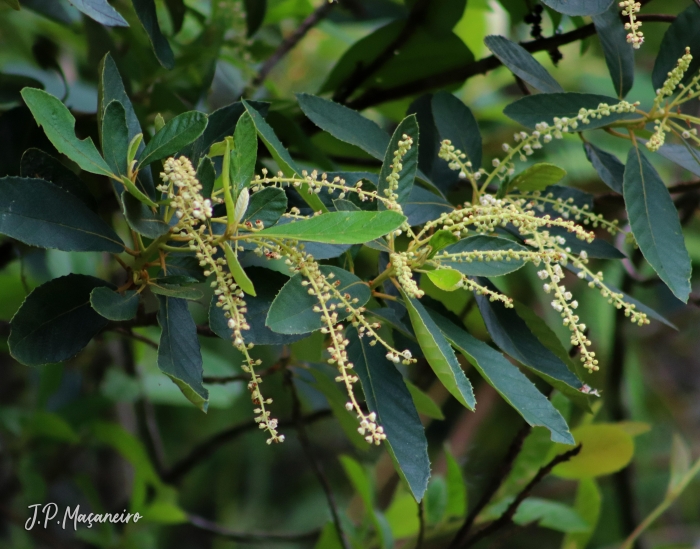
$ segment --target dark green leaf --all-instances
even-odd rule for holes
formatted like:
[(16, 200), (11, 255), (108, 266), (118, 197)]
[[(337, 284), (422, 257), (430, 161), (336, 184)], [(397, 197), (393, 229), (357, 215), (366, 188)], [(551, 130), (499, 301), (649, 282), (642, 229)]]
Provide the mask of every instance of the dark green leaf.
[(113, 173), (122, 176), (128, 176), (127, 157), (129, 145), (129, 139), (125, 108), (116, 100), (109, 103), (104, 111), (101, 128), (101, 139), (103, 156)]
[(104, 112), (108, 105), (113, 101), (117, 101), (125, 108), (127, 124), (129, 131), (129, 135), (128, 140), (130, 141), (137, 135), (142, 132), (141, 127), (130, 100), (125, 90), (123, 82), (116, 65), (111, 55), (108, 52), (101, 61), (98, 71), (100, 76), (98, 87), (98, 121), (101, 123)]
[(420, 502), (425, 492), (430, 474), (430, 463), (424, 430), (409, 391), (404, 382), (401, 374), (392, 363), (387, 361), (383, 347), (369, 345), (369, 337), (359, 338), (356, 328), (349, 328), (348, 333), (348, 360), (354, 364), (354, 370), (360, 379), (368, 408), (377, 414), (377, 423), (382, 426), (387, 437), (387, 442), (397, 462), (401, 472), (408, 484), (415, 499)]
[(154, 213), (152, 209), (131, 194), (124, 192), (121, 196), (124, 215), (127, 222), (131, 228), (140, 234), (149, 238), (154, 239), (164, 234), (169, 230), (169, 226), (165, 222), (158, 213)]
[[(584, 147), (586, 155), (601, 179), (606, 185), (619, 194), (623, 194), (624, 165), (617, 157), (600, 149), (589, 142), (585, 142)], [(697, 167), (700, 169), (700, 162)]]
[[(554, 117), (574, 119), (578, 117), (580, 108), (597, 109), (600, 104), (614, 105), (618, 103), (618, 99), (606, 96), (594, 94), (567, 92), (569, 93), (554, 93), (533, 95), (524, 97), (509, 105), (503, 111), (506, 116), (527, 127), (534, 129), (538, 123), (545, 122), (552, 125)], [(580, 122), (576, 131), (581, 131), (595, 129), (626, 118), (632, 117), (634, 113), (611, 113), (610, 115), (599, 118), (590, 118), (590, 123), (584, 124)]]
[(352, 202), (348, 200), (342, 199), (333, 200), (333, 204), (337, 212), (338, 211), (360, 211), (360, 208)]
[(249, 205), (244, 217), (243, 222), (250, 222), (255, 226), (256, 222), (261, 221), (267, 227), (274, 225), (286, 211), (287, 205), (287, 196), (283, 190), (275, 187), (267, 187), (251, 195)]
[(21, 90), (26, 87), (43, 89), (44, 85), (40, 82), (28, 76), (11, 74), (0, 74), (0, 103), (7, 103), (17, 101), (19, 101), (21, 97)]
[(122, 253), (124, 246), (119, 237), (98, 215), (91, 210), (79, 199), (51, 183), (40, 179), (7, 177), (0, 179), (0, 233), (10, 236), (27, 244), (45, 248), (51, 248), (67, 251), (102, 251), (114, 253)]
[(564, 419), (559, 412), (551, 403), (520, 370), (487, 344), (478, 340), (445, 318), (431, 311), (431, 316), (447, 339), (479, 372), (482, 376), (523, 418), (530, 426), (543, 426), (549, 430), (553, 441), (572, 445), (574, 440)]
[(173, 52), (167, 40), (161, 31), (157, 18), (155, 0), (132, 0), (133, 6), (138, 18), (149, 37), (154, 53), (160, 64), (167, 69), (173, 69), (175, 62)]
[(12, 356), (25, 365), (36, 366), (64, 361), (74, 356), (86, 346), (92, 338), (106, 326), (108, 321), (93, 310), (90, 304), (90, 294), (95, 288), (110, 285), (105, 281), (86, 275), (71, 274), (50, 281), (32, 291), (12, 319), (10, 336), (8, 342)]
[(407, 200), (401, 204), (404, 213), (407, 217), (409, 225), (416, 226), (438, 218), (443, 213), (452, 211), (454, 207), (442, 197), (420, 187), (414, 185)]
[(524, 252), (528, 249), (514, 241), (505, 238), (481, 235), (466, 238), (441, 250), (433, 259), (443, 265), (457, 270), (466, 275), (473, 276), (501, 276), (517, 270), (524, 266), (525, 260), (515, 258), (508, 260), (506, 258), (498, 260), (487, 260), (486, 257), (469, 259), (462, 258), (457, 254), (496, 251), (500, 251), (506, 253), (510, 250), (518, 252)]
[(197, 139), (204, 131), (207, 125), (207, 115), (196, 111), (191, 111), (179, 115), (169, 121), (150, 141), (140, 155), (138, 167), (140, 169), (155, 161), (176, 154), (183, 148)]
[(336, 244), (362, 244), (378, 238), (398, 229), (406, 220), (405, 216), (393, 211), (373, 212), (358, 211), (354, 212), (332, 212), (321, 215), (266, 229), (255, 234), (266, 237), (276, 237), (288, 239)]
[(38, 149), (33, 148), (28, 150), (22, 155), (20, 171), (22, 177), (29, 178), (43, 179), (52, 183), (56, 186), (80, 199), (92, 210), (97, 209), (97, 203), (85, 184), (80, 180), (78, 176), (56, 159), (50, 155)]
[(43, 127), (47, 137), (59, 152), (63, 153), (80, 166), (83, 170), (100, 175), (111, 176), (111, 170), (97, 150), (90, 137), (80, 141), (75, 135), (75, 118), (60, 100), (45, 92), (34, 88), (25, 88), (22, 92), (22, 96), (38, 124)]
[(419, 300), (407, 296), (403, 293), (404, 303), (408, 311), (415, 334), (426, 359), (438, 378), (449, 392), (463, 405), (472, 411), (476, 404), (472, 387), (457, 359), (454, 352), (436, 324)]
[(560, 13), (571, 16), (577, 16), (594, 15), (602, 13), (612, 4), (614, 0), (542, 0), (543, 3)]
[(57, 22), (69, 25), (75, 22), (71, 14), (67, 10), (65, 6), (55, 0), (22, 0), (22, 6), (42, 15)]
[(121, 294), (105, 286), (101, 286), (94, 288), (90, 294), (90, 302), (93, 309), (106, 319), (114, 321), (125, 321), (133, 319), (136, 315), (139, 305), (140, 295), (136, 290), (127, 291)]
[(631, 44), (626, 39), (627, 33), (620, 21), (620, 11), (618, 1), (614, 1), (607, 10), (593, 17), (593, 21), (603, 49), (607, 66), (617, 93), (619, 97), (624, 98), (632, 87), (634, 80), (634, 50)]
[(685, 83), (700, 70), (700, 58), (697, 54), (700, 50), (700, 8), (692, 3), (678, 15), (673, 23), (669, 26), (664, 35), (652, 72), (652, 83), (655, 90), (661, 88), (668, 76), (669, 72), (677, 66), (678, 59), (685, 55), (685, 47), (690, 47), (693, 58), (684, 78)]
[(158, 295), (160, 306), (157, 318), (162, 331), (158, 349), (158, 367), (173, 380), (187, 398), (200, 409), (206, 412), (208, 404), (208, 392), (202, 384), (203, 370), (201, 352), (195, 323), (190, 314), (186, 300)]
[(247, 35), (250, 38), (260, 27), (264, 20), (267, 7), (267, 0), (244, 0), (245, 11), (246, 15)]
[[(307, 291), (312, 287), (301, 284), (306, 279), (300, 274), (295, 274), (284, 286), (277, 295), (268, 312), (265, 325), (275, 332), (282, 334), (304, 334), (320, 329), (325, 324), (320, 313), (312, 311), (318, 304), (318, 299)], [(351, 299), (359, 299), (355, 307), (361, 307), (369, 300), (371, 293), (367, 284), (363, 282), (353, 274), (341, 268), (328, 266), (321, 266), (319, 271), (332, 283), (341, 282), (336, 288), (338, 292), (351, 295)], [(339, 320), (343, 320), (347, 317), (339, 299), (333, 298), (327, 303), (337, 305)]]
[(686, 303), (690, 293), (691, 264), (684, 241), (678, 213), (667, 189), (659, 175), (639, 147), (632, 147), (629, 152), (624, 175), (624, 198), (630, 224), (634, 235), (645, 258), (678, 299)]
[(484, 42), (491, 52), (514, 74), (541, 92), (548, 93), (564, 92), (563, 88), (531, 54), (521, 46), (503, 36), (492, 35), (485, 38)]
[(665, 144), (656, 152), (665, 158), (673, 162), (694, 174), (700, 176), (700, 152), (686, 142), (680, 144)]
[[(195, 279), (199, 282), (204, 282), (207, 278), (203, 273), (203, 269), (194, 255), (190, 255), (170, 253), (166, 258), (166, 264), (168, 275), (184, 276)], [(163, 274), (161, 270), (160, 274)]]
[(482, 139), (478, 125), (470, 109), (460, 100), (449, 92), (441, 91), (434, 95), (431, 104), (435, 125), (438, 131), (440, 140), (450, 140), (455, 147), (467, 155), (467, 159), (471, 162), (475, 171), (481, 167), (482, 157)]
[[(402, 157), (402, 169), (399, 174), (398, 187), (393, 193), (398, 195), (397, 202), (401, 202), (407, 200), (413, 187), (418, 167), (419, 133), (417, 121), (415, 115), (411, 115), (402, 121), (396, 129), (386, 150), (379, 177), (378, 192), (380, 197), (387, 198), (388, 186), (387, 179), (392, 172), (394, 161), (394, 155), (399, 147), (398, 142), (404, 140), (404, 135), (410, 136), (413, 140), (412, 148)], [(384, 202), (378, 201), (378, 210), (386, 210)]]
[(106, 26), (129, 27), (128, 23), (124, 19), (106, 0), (68, 0), (72, 5), (92, 19)]
[(216, 173), (214, 165), (211, 159), (207, 157), (202, 157), (197, 168), (197, 178), (202, 185), (202, 196), (205, 198), (210, 198), (213, 191), (216, 179)]
[(244, 187), (248, 187), (255, 174), (255, 168), (257, 157), (257, 148), (258, 144), (256, 128), (249, 114), (246, 112), (239, 119), (236, 125), (234, 136), (234, 148), (231, 153), (230, 164), (230, 180), (234, 193), (234, 199), (238, 194)]
[(175, 34), (179, 33), (182, 28), (187, 10), (187, 6), (185, 5), (184, 0), (165, 0), (165, 4), (171, 17), (173, 28), (173, 33)]
[[(279, 273), (258, 267), (247, 268), (249, 274), (256, 282), (256, 297), (246, 296), (245, 300), (248, 311), (245, 316), (251, 330), (242, 331), (245, 344), (252, 343), (258, 345), (284, 345), (293, 343), (304, 338), (306, 334), (284, 334), (276, 333), (266, 326), (266, 318), (277, 295), (289, 279)], [(216, 297), (214, 297), (209, 307), (209, 322), (211, 328), (221, 339), (233, 340), (233, 330), (229, 329), (222, 309), (216, 306)]]

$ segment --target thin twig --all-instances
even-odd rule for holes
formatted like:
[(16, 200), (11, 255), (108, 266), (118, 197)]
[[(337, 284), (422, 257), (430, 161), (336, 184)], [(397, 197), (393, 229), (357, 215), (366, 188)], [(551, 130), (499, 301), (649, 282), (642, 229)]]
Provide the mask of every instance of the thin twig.
[(188, 514), (187, 517), (189, 523), (193, 526), (218, 536), (238, 542), (247, 543), (259, 543), (263, 544), (276, 543), (303, 542), (315, 542), (321, 534), (319, 529), (306, 532), (296, 533), (240, 532), (228, 529), (197, 515)]
[(461, 546), (466, 540), (476, 518), (486, 506), (499, 489), (509, 474), (517, 457), (522, 449), (523, 442), (532, 429), (530, 425), (524, 424), (513, 439), (503, 460), (496, 474), (475, 506), (467, 516), (462, 526), (453, 539), (448, 549), (454, 549)]
[(159, 345), (157, 342), (147, 337), (140, 334), (135, 333), (128, 328), (124, 328), (119, 326), (112, 326), (107, 329), (114, 332), (119, 333), (133, 339), (141, 342), (153, 348), (157, 349)]
[[(210, 384), (225, 384), (237, 382), (250, 381), (250, 374), (236, 374), (238, 375), (224, 376), (207, 376), (203, 377), (203, 383)], [(283, 367), (281, 361), (268, 368), (256, 374), (260, 377), (265, 377), (275, 373)]]
[(425, 499), (423, 498), (418, 505), (419, 530), (417, 539), (415, 549), (422, 549), (424, 544), (426, 527), (425, 520)]
[(332, 517), (334, 525), (343, 549), (350, 549), (349, 543), (343, 530), (337, 506), (330, 482), (325, 474), (321, 463), (313, 449), (302, 417), (301, 404), (296, 388), (293, 381), (291, 372), (287, 369), (286, 374), (286, 381), (291, 390), (292, 398), (292, 416), (301, 446), (325, 494)]
[(553, 469), (556, 465), (566, 462), (576, 455), (581, 451), (582, 445), (578, 444), (575, 448), (555, 457), (547, 464), (539, 469), (538, 473), (535, 476), (518, 494), (502, 515), (497, 519), (468, 539), (461, 549), (465, 549), (473, 545), (482, 539), (492, 534), (499, 529), (505, 526), (511, 522), (520, 505), (530, 494), (535, 486), (541, 482)]
[[(163, 474), (163, 481), (171, 483), (176, 483), (193, 468), (211, 455), (223, 445), (243, 434), (251, 431), (255, 431), (259, 429), (259, 424), (253, 421), (249, 421), (232, 427), (217, 434), (197, 446), (184, 458), (179, 461), (169, 470)], [(301, 418), (306, 425), (328, 417), (332, 415), (330, 410), (319, 410)], [(288, 420), (279, 423), (279, 428), (294, 427), (295, 422)]]
[(327, 16), (333, 7), (338, 4), (334, 1), (323, 0), (322, 4), (304, 20), (298, 28), (282, 42), (276, 50), (265, 62), (258, 73), (251, 82), (250, 88), (254, 89), (260, 86), (280, 60), (290, 52), (304, 37), (311, 29)]

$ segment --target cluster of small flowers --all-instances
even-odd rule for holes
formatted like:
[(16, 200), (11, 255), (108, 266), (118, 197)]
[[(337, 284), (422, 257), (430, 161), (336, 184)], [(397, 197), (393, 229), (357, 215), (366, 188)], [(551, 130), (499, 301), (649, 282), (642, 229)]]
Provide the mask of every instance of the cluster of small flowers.
[(626, 38), (628, 43), (632, 44), (634, 49), (639, 49), (644, 40), (643, 33), (638, 29), (642, 26), (642, 22), (637, 20), (636, 15), (641, 9), (641, 3), (634, 0), (623, 0), (618, 3), (619, 8), (623, 8), (622, 15), (629, 18), (629, 22), (625, 23), (625, 29), (629, 31)]
[(693, 58), (690, 52), (690, 48), (686, 46), (685, 53), (678, 61), (676, 66), (667, 74), (667, 78), (661, 88), (656, 91), (657, 96), (656, 100), (659, 101), (665, 97), (672, 95), (680, 84), (689, 68)]
[(387, 200), (386, 204), (388, 209), (400, 212), (402, 212), (402, 208), (398, 202), (399, 196), (395, 193), (398, 189), (401, 173), (403, 169), (402, 158), (411, 150), (413, 143), (412, 138), (406, 134), (402, 134), (402, 140), (398, 140), (398, 149), (394, 152), (393, 161), (391, 165), (392, 171), (386, 178), (388, 186), (383, 192)]
[[(196, 177), (196, 173), (190, 161), (186, 157), (182, 156), (178, 158), (169, 157), (164, 164), (164, 172), (160, 173), (163, 184), (156, 187), (162, 192), (167, 193), (172, 206), (176, 208), (176, 216), (181, 219), (187, 211), (197, 222), (208, 220), (212, 215), (212, 205), (210, 199), (204, 199), (201, 194), (202, 186)], [(169, 184), (171, 183), (177, 188), (177, 194)]]
[(552, 250), (545, 250), (543, 253), (536, 250), (509, 250), (474, 250), (459, 252), (451, 252), (444, 250), (438, 252), (433, 259), (438, 264), (442, 261), (461, 263), (500, 261), (523, 261), (531, 263), (537, 266), (543, 261), (557, 261), (559, 258), (559, 253)]
[[(551, 205), (552, 210), (560, 214), (562, 218), (567, 220), (571, 218), (585, 225), (589, 225), (594, 228), (603, 227), (611, 234), (616, 234), (620, 231), (618, 220), (609, 221), (605, 219), (603, 215), (591, 212), (588, 203), (578, 207), (573, 197), (566, 198), (556, 197), (552, 192), (543, 195), (541, 191), (532, 191), (525, 194), (531, 200), (523, 205), (524, 210), (531, 210), (535, 209), (540, 212), (544, 212), (546, 203)], [(512, 200), (512, 197), (506, 197), (506, 200)]]
[(420, 298), (424, 296), (424, 291), (419, 288), (412, 276), (412, 271), (410, 266), (410, 262), (413, 257), (413, 252), (402, 252), (398, 253), (390, 253), (391, 264), (397, 277), (399, 282), (406, 293), (411, 297)]
[(664, 145), (666, 132), (671, 130), (665, 118), (662, 120), (658, 119), (654, 121), (654, 132), (646, 143), (646, 146), (649, 151), (656, 152)]
[(488, 296), (490, 302), (500, 301), (507, 308), (513, 308), (514, 304), (513, 299), (499, 292), (496, 292), (488, 288), (477, 283), (467, 276), (463, 276), (462, 281), (462, 285), (468, 290), (473, 292), (477, 295), (483, 295)]
[(442, 140), (438, 155), (440, 158), (448, 162), (449, 168), (455, 171), (459, 171), (459, 175), (460, 179), (469, 179), (475, 182), (479, 180), (486, 171), (481, 169), (474, 172), (472, 162), (467, 160), (467, 155), (453, 146), (450, 140)]

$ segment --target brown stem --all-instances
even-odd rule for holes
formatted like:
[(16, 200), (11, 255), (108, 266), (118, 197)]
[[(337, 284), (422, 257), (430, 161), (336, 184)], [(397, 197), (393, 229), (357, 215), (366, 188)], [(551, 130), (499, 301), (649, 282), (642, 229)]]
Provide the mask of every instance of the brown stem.
[[(203, 377), (203, 383), (210, 384), (225, 384), (242, 381), (248, 382), (251, 378), (250, 374), (237, 374), (239, 375), (225, 376), (207, 376)], [(265, 377), (275, 373), (281, 369), (284, 365), (282, 359), (281, 361), (266, 369), (256, 374), (260, 377)]]
[(222, 526), (196, 515), (188, 514), (187, 517), (189, 524), (214, 535), (238, 542), (244, 543), (257, 544), (285, 543), (294, 542), (315, 542), (318, 538), (320, 534), (320, 530), (314, 530), (306, 532), (296, 533), (240, 532), (235, 531)]

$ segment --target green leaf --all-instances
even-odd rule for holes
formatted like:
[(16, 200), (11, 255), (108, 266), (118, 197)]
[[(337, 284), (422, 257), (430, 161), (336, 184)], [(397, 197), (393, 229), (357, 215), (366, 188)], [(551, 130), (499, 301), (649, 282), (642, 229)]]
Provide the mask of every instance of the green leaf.
[[(137, 135), (143, 132), (130, 100), (125, 90), (124, 85), (117, 67), (111, 55), (108, 52), (101, 61), (100, 66), (98, 70), (100, 79), (98, 85), (98, 121), (101, 126), (104, 112), (109, 104), (114, 101), (119, 102), (125, 110), (128, 129), (129, 131), (129, 142)], [(140, 145), (140, 150), (145, 145)]]
[(407, 379), (404, 378), (404, 382), (410, 393), (417, 411), (421, 414), (432, 419), (440, 420), (444, 420), (445, 416), (440, 408), (431, 397), (416, 386)]
[(349, 328), (348, 333), (349, 345), (347, 351), (349, 360), (354, 364), (354, 370), (360, 379), (368, 408), (377, 414), (377, 423), (382, 426), (387, 437), (386, 441), (403, 477), (407, 482), (415, 499), (419, 501), (423, 498), (430, 475), (430, 461), (428, 455), (428, 447), (423, 427), (415, 407), (409, 390), (404, 383), (402, 375), (393, 364), (388, 362), (385, 356), (385, 349), (379, 345), (371, 346), (367, 337), (359, 338), (356, 328)]
[(686, 303), (690, 293), (691, 262), (684, 241), (678, 213), (667, 189), (660, 176), (639, 147), (632, 147), (629, 152), (624, 175), (623, 194), (631, 228), (637, 242), (644, 257), (678, 299)]
[(194, 287), (172, 283), (157, 279), (153, 279), (149, 281), (149, 289), (155, 294), (172, 298), (178, 298), (182, 300), (198, 301), (204, 297), (202, 291)]
[(121, 197), (124, 214), (129, 227), (140, 234), (149, 238), (154, 239), (168, 232), (170, 227), (163, 219), (141, 200), (132, 194), (128, 193), (123, 193)]
[(121, 253), (125, 247), (115, 232), (95, 213), (79, 199), (51, 183), (40, 179), (7, 177), (0, 179), (0, 234), (4, 234), (30, 245), (67, 251), (103, 251), (113, 253)]
[(208, 405), (208, 392), (202, 384), (203, 371), (202, 360), (196, 326), (190, 314), (185, 300), (165, 296), (157, 295), (160, 306), (157, 318), (162, 331), (158, 348), (158, 368), (169, 376), (187, 398), (205, 413)]
[[(257, 110), (244, 100), (242, 100), (243, 105), (250, 116), (254, 124), (258, 134), (282, 172), (287, 177), (302, 177), (302, 172), (275, 134), (273, 130)], [(305, 183), (300, 186), (300, 193), (302, 197), (313, 210), (327, 212), (328, 210), (318, 196), (309, 189), (308, 185)]]
[(97, 206), (96, 200), (90, 192), (88, 188), (79, 178), (76, 174), (66, 167), (58, 160), (45, 152), (34, 148), (29, 148), (22, 156), (20, 169), (21, 177), (28, 178), (42, 179), (50, 182), (84, 202), (91, 210), (96, 210)]
[(24, 434), (30, 437), (43, 437), (71, 444), (77, 444), (80, 440), (79, 436), (67, 421), (57, 414), (39, 410), (33, 413), (24, 426)]
[(204, 198), (210, 198), (213, 191), (216, 179), (216, 172), (215, 167), (211, 159), (207, 157), (201, 158), (197, 168), (197, 178), (202, 185), (202, 194)]
[[(282, 288), (269, 309), (265, 325), (275, 332), (283, 334), (300, 334), (307, 333), (320, 329), (325, 324), (320, 313), (312, 311), (314, 307), (319, 306), (317, 297), (309, 294), (309, 286), (301, 285), (305, 279), (300, 272), (292, 277)], [(357, 298), (358, 302), (353, 305), (360, 307), (367, 303), (371, 295), (369, 286), (351, 273), (341, 268), (328, 266), (320, 266), (320, 272), (332, 283), (341, 282), (336, 288), (339, 293), (351, 295), (351, 299)], [(348, 315), (344, 310), (339, 299), (334, 298), (327, 301), (328, 305), (335, 304), (338, 308), (338, 321), (344, 320)]]
[(402, 292), (404, 299), (416, 337), (426, 359), (438, 378), (449, 392), (463, 405), (470, 410), (474, 409), (476, 402), (471, 385), (460, 365), (451, 347), (434, 321), (419, 300), (407, 296)]
[(155, 0), (132, 0), (133, 6), (138, 18), (147, 34), (151, 43), (154, 53), (160, 64), (168, 70), (173, 69), (175, 64), (174, 54), (167, 40), (163, 34), (160, 28), (157, 17)]
[(440, 140), (450, 140), (455, 147), (467, 155), (467, 159), (471, 162), (475, 171), (481, 167), (482, 157), (482, 140), (478, 124), (471, 111), (462, 101), (447, 91), (438, 91), (431, 100), (431, 107), (434, 121)]
[(230, 170), (230, 179), (235, 198), (244, 187), (248, 187), (255, 174), (255, 168), (257, 157), (257, 148), (258, 144), (256, 127), (247, 111), (239, 119), (236, 125), (234, 136), (234, 148), (231, 153)]
[(599, 487), (593, 478), (584, 478), (579, 481), (574, 508), (581, 518), (588, 523), (589, 527), (588, 531), (577, 533), (568, 533), (564, 538), (562, 545), (562, 549), (585, 549), (594, 533), (599, 520), (602, 504), (602, 495)]
[(3, 0), (5, 4), (18, 11), (20, 10), (20, 7), (19, 0)]
[[(306, 335), (276, 333), (266, 326), (265, 322), (274, 300), (285, 284), (289, 279), (280, 273), (258, 267), (252, 267), (247, 270), (256, 283), (256, 297), (248, 296), (245, 299), (247, 311), (245, 317), (251, 329), (243, 331), (243, 338), (246, 344), (252, 343), (258, 345), (281, 345), (290, 344), (303, 339)], [(209, 321), (211, 329), (222, 339), (233, 340), (233, 330), (228, 327), (226, 318), (222, 309), (216, 306), (217, 298), (213, 296), (209, 310)]]
[(620, 8), (617, 1), (613, 2), (607, 10), (593, 17), (593, 22), (600, 40), (607, 66), (612, 79), (615, 90), (620, 98), (625, 97), (632, 87), (634, 80), (634, 50), (631, 44), (626, 41), (627, 32), (620, 22)]
[(362, 244), (379, 238), (398, 229), (406, 220), (405, 216), (393, 211), (373, 212), (357, 211), (355, 212), (332, 212), (282, 225), (278, 225), (256, 233), (257, 236), (326, 243), (337, 244)]
[(127, 27), (129, 26), (125, 19), (105, 0), (68, 0), (72, 5), (92, 19), (106, 26), (119, 27)]
[(244, 0), (245, 12), (246, 16), (247, 36), (250, 37), (260, 28), (264, 20), (267, 7), (267, 0)]
[[(515, 271), (524, 266), (525, 261), (517, 258), (511, 259), (489, 260), (484, 256), (480, 257), (479, 252), (499, 251), (506, 253), (510, 251), (524, 252), (528, 249), (514, 241), (503, 238), (484, 235), (479, 235), (466, 238), (441, 250), (433, 259), (442, 266), (449, 267), (469, 276), (501, 276)], [(469, 258), (465, 259), (459, 254), (470, 253), (478, 254), (475, 259)]]
[(64, 4), (59, 3), (54, 0), (22, 0), (22, 7), (27, 8), (52, 20), (67, 25), (71, 25), (75, 22), (71, 13), (69, 13)]
[[(597, 109), (601, 102), (612, 106), (619, 102), (617, 98), (594, 94), (568, 92), (564, 93), (537, 94), (524, 97), (507, 106), (503, 111), (506, 116), (533, 130), (537, 124), (543, 122), (553, 125), (554, 117), (576, 119), (579, 115), (580, 108)], [(576, 132), (598, 128), (635, 115), (631, 113), (611, 113), (610, 115), (599, 118), (591, 118), (588, 124), (579, 123)]]
[(361, 464), (351, 457), (347, 455), (341, 455), (339, 459), (345, 473), (364, 504), (369, 514), (373, 509), (372, 483), (367, 473)]
[(108, 321), (93, 310), (90, 304), (90, 294), (95, 288), (110, 285), (104, 281), (87, 275), (72, 274), (49, 281), (32, 291), (12, 319), (10, 324), (11, 330), (8, 341), (11, 355), (22, 364), (33, 366), (61, 362), (73, 357), (87, 345), (91, 339), (107, 325)]
[(560, 13), (571, 16), (597, 15), (607, 10), (614, 0), (542, 0), (543, 3)]
[(407, 200), (401, 204), (404, 215), (406, 215), (410, 226), (416, 226), (438, 218), (443, 213), (453, 211), (454, 207), (442, 197), (420, 187), (414, 186)]
[(59, 152), (63, 153), (79, 165), (82, 169), (91, 173), (113, 177), (111, 170), (97, 150), (90, 137), (80, 141), (75, 135), (75, 118), (60, 100), (48, 93), (34, 88), (25, 88), (22, 92), (22, 96), (38, 124), (43, 127), (47, 137)]
[(126, 112), (123, 106), (117, 101), (112, 101), (106, 107), (103, 114), (101, 129), (101, 139), (103, 156), (113, 173), (122, 176), (127, 176), (128, 172), (127, 159), (130, 140), (128, 134), (128, 129), (126, 119)]
[[(21, 90), (26, 87), (37, 88), (43, 89), (44, 85), (39, 81), (28, 76), (11, 74), (0, 74), (0, 103), (8, 103), (21, 100)], [(15, 0), (5, 0), (8, 1), (17, 1)]]
[[(126, 176), (122, 176), (121, 181), (127, 193), (134, 197), (138, 201), (145, 205), (154, 208), (158, 205), (145, 194)], [(124, 194), (122, 194), (123, 199)]]
[(140, 155), (138, 169), (142, 168), (153, 162), (176, 154), (183, 148), (197, 139), (203, 132), (207, 125), (207, 115), (196, 111), (191, 111), (179, 115), (170, 120), (150, 141)]
[(90, 303), (93, 309), (106, 319), (114, 321), (125, 321), (133, 319), (136, 316), (140, 300), (140, 295), (136, 290), (126, 291), (121, 294), (105, 286), (94, 288), (90, 294)]
[(515, 177), (508, 186), (509, 189), (514, 188), (524, 192), (536, 191), (540, 191), (551, 185), (558, 183), (566, 176), (567, 172), (558, 166), (548, 163), (538, 163), (527, 168)]
[(414, 498), (410, 494), (397, 491), (394, 498), (386, 512), (386, 518), (389, 523), (394, 539), (402, 539), (414, 536), (419, 532), (420, 524), (418, 516), (419, 512), (418, 506)]
[(675, 163), (694, 174), (700, 176), (700, 152), (684, 140), (682, 144), (665, 144), (656, 152), (665, 158)]
[(697, 5), (690, 4), (685, 10), (678, 14), (676, 18), (666, 31), (658, 51), (652, 74), (652, 83), (655, 90), (661, 88), (668, 77), (668, 73), (676, 67), (679, 58), (684, 55), (686, 47), (690, 47), (693, 58), (683, 80), (686, 84), (700, 69), (700, 57), (696, 54), (700, 49), (700, 10)]
[(674, 433), (672, 443), (670, 462), (670, 475), (667, 493), (670, 494), (675, 493), (683, 483), (690, 469), (692, 455), (689, 447), (677, 433)]
[[(386, 198), (389, 186), (387, 179), (392, 172), (394, 161), (394, 155), (399, 147), (398, 142), (404, 140), (403, 136), (407, 135), (413, 139), (412, 147), (403, 157), (401, 162), (402, 168), (399, 174), (398, 187), (393, 192), (398, 196), (397, 203), (407, 200), (413, 187), (418, 167), (419, 133), (418, 125), (415, 114), (404, 119), (396, 129), (386, 150), (379, 177), (378, 196)], [(378, 210), (386, 210), (386, 205), (379, 200), (377, 206)]]
[(458, 242), (460, 239), (448, 230), (442, 229), (437, 231), (436, 231), (430, 239), (429, 244), (432, 249), (429, 258), (434, 256), (437, 252), (450, 245)]
[[(623, 186), (625, 165), (614, 155), (606, 152), (595, 146), (589, 142), (585, 142), (584, 147), (587, 157), (603, 182), (614, 191), (620, 194), (623, 194)], [(700, 169), (700, 164), (697, 165)]]
[(511, 406), (518, 412), (529, 425), (546, 427), (550, 432), (552, 441), (572, 445), (573, 439), (565, 420), (559, 412), (552, 404), (518, 368), (512, 364), (501, 354), (485, 343), (478, 340), (445, 318), (431, 311), (430, 315), (449, 342), (478, 370), (481, 375), (503, 398)]
[(434, 476), (429, 483), (425, 498), (425, 517), (428, 525), (434, 526), (440, 523), (444, 517), (447, 505), (447, 500), (448, 496), (447, 487), (445, 480), (442, 476)]
[(563, 88), (549, 73), (530, 53), (517, 43), (511, 41), (503, 36), (489, 35), (483, 41), (491, 52), (514, 74), (539, 91), (546, 93), (564, 92)]
[(236, 253), (231, 247), (229, 243), (225, 241), (224, 245), (224, 249), (227, 262), (229, 269), (235, 281), (245, 293), (252, 296), (256, 296), (255, 288), (252, 282), (241, 266)]
[(460, 518), (465, 516), (467, 511), (467, 487), (459, 464), (448, 448), (445, 448), (445, 456), (447, 467), (446, 479), (448, 492), (447, 505), (445, 511), (446, 518)]
[[(577, 428), (572, 431), (576, 444), (581, 444), (582, 448), (579, 454), (573, 457), (568, 461), (557, 465), (552, 472), (556, 476), (569, 479), (593, 478), (614, 473), (626, 467), (630, 462), (634, 453), (634, 445), (633, 438), (622, 428), (614, 424), (589, 424)], [(559, 445), (555, 445), (550, 453), (551, 458), (570, 448)]]
[(286, 211), (288, 202), (286, 194), (282, 189), (275, 187), (266, 187), (260, 191), (256, 192), (251, 195), (248, 207), (243, 220), (244, 223), (249, 222), (255, 226), (258, 221), (262, 222), (265, 227), (269, 227), (275, 224)]
[(566, 533), (581, 533), (589, 531), (591, 527), (576, 511), (567, 505), (557, 502), (539, 498), (531, 497), (524, 500), (518, 508), (513, 520), (517, 524), (523, 526), (530, 524), (535, 523), (540, 527)]
[(450, 268), (441, 268), (443, 269), (427, 271), (426, 273), (429, 279), (439, 288), (445, 291), (453, 291), (462, 287), (462, 280), (463, 276), (460, 272)]

